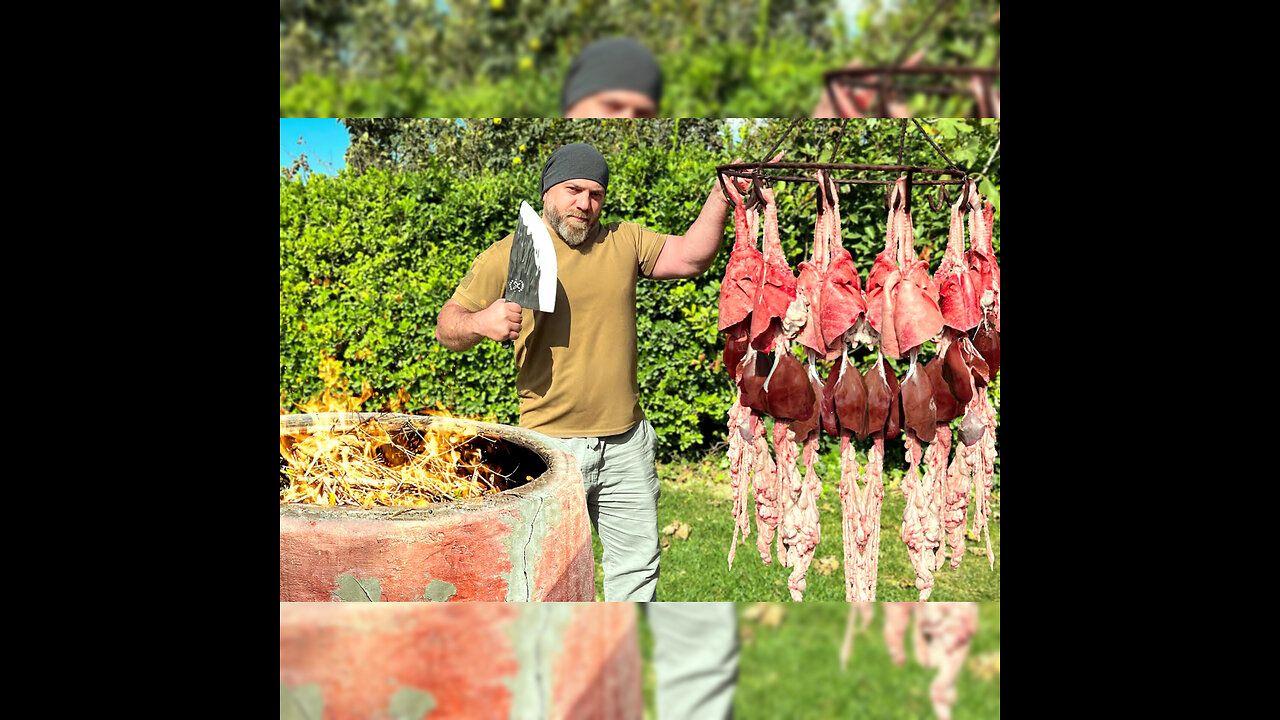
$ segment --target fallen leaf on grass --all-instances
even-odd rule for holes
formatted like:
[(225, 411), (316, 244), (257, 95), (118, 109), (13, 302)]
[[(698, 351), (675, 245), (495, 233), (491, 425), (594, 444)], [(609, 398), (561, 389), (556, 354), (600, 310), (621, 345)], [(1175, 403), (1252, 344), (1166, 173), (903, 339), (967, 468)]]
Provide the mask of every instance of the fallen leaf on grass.
[(780, 603), (758, 602), (749, 606), (743, 614), (743, 619), (748, 621), (755, 622), (768, 627), (779, 627), (783, 620), (785, 615), (784, 606)]
[(660, 546), (661, 550), (665, 550), (669, 549), (670, 545), (670, 540), (664, 537), (660, 539)]
[(826, 576), (837, 570), (840, 566), (839, 560), (833, 556), (819, 559), (815, 566), (820, 575)]
[(985, 546), (979, 545), (966, 545), (966, 553), (977, 555), (986, 556), (986, 551)]
[(969, 670), (977, 679), (986, 680), (998, 675), (1000, 671), (999, 665), (1000, 661), (999, 649), (969, 658), (967, 665)]
[(686, 523), (676, 521), (663, 528), (661, 533), (665, 535), (673, 535), (678, 539), (683, 540), (687, 540), (691, 532), (691, 527)]

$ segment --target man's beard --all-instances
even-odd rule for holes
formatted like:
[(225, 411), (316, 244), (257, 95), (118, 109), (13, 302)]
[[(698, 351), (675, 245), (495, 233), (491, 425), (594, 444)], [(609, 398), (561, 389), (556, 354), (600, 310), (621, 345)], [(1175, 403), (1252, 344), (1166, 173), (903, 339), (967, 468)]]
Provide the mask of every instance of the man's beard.
[[(571, 247), (575, 247), (581, 244), (595, 227), (595, 223), (588, 224), (584, 223), (574, 223), (567, 220), (568, 215), (564, 215), (558, 212), (554, 208), (548, 207), (547, 212), (549, 221), (556, 233)], [(576, 217), (583, 217), (578, 215), (572, 215)]]

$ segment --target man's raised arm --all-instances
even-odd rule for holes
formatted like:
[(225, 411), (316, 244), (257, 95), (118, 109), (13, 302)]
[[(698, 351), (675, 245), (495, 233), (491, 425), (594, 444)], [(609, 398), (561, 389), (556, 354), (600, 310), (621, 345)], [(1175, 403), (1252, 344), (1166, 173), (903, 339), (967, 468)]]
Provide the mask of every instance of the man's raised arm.
[(436, 340), (451, 351), (465, 351), (477, 345), (482, 339), (487, 338), (497, 341), (514, 340), (521, 331), (522, 310), (521, 306), (498, 297), (488, 308), (472, 313), (450, 298), (442, 308), (437, 318)]
[(662, 250), (655, 264), (651, 277), (657, 280), (683, 278), (690, 278), (702, 273), (710, 266), (722, 242), (729, 206), (717, 184), (712, 189), (698, 217), (683, 236), (667, 236)]

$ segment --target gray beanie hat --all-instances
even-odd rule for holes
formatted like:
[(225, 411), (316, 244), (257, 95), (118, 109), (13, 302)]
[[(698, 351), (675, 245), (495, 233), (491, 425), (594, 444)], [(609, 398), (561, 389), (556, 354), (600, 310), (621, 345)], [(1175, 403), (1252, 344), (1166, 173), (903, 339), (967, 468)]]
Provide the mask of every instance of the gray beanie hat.
[(570, 143), (555, 150), (543, 165), (540, 195), (556, 184), (573, 179), (589, 179), (597, 182), (607, 190), (608, 180), (608, 166), (602, 154), (592, 146), (584, 143)]
[(591, 44), (579, 53), (572, 62), (562, 88), (561, 99), (561, 110), (562, 114), (583, 98), (602, 91), (623, 89), (636, 91), (645, 94), (657, 104), (661, 102), (663, 80), (661, 71), (655, 58), (644, 46), (628, 38), (617, 37), (603, 39)]

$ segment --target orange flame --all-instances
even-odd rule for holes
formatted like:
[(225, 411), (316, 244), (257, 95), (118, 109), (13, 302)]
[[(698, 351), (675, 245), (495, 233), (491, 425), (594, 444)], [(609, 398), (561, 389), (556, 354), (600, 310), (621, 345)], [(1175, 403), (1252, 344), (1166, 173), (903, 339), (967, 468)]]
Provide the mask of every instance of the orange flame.
[[(281, 502), (329, 505), (359, 505), (367, 509), (375, 506), (420, 505), (455, 499), (468, 499), (499, 492), (504, 475), (484, 462), (482, 447), (488, 439), (464, 424), (437, 420), (423, 426), (389, 423), (381, 416), (362, 417), (355, 414), (374, 394), (366, 380), (358, 397), (349, 393), (340, 362), (332, 358), (322, 359), (319, 370), (326, 387), (316, 399), (294, 405), (314, 418), (306, 435), (281, 434), (281, 473), (282, 477)], [(411, 400), (403, 388), (385, 404), (393, 408), (405, 408)], [(437, 410), (418, 413), (446, 419), (458, 418), (438, 403)], [(286, 414), (282, 394), (281, 414)], [(341, 413), (321, 417), (318, 413)]]

